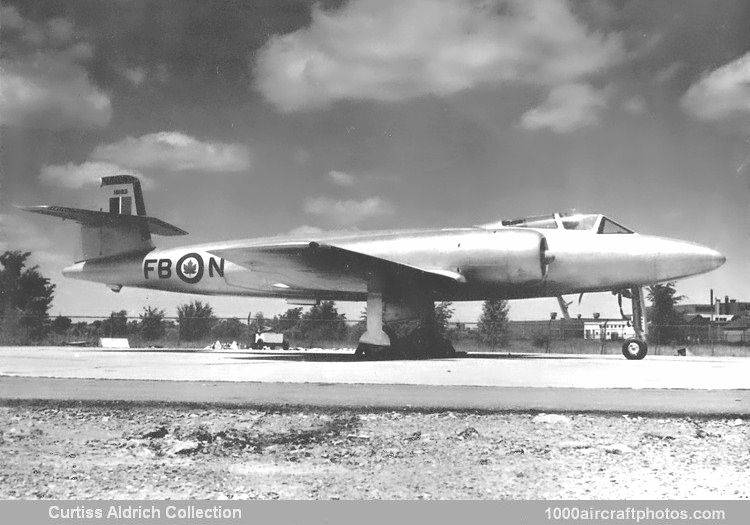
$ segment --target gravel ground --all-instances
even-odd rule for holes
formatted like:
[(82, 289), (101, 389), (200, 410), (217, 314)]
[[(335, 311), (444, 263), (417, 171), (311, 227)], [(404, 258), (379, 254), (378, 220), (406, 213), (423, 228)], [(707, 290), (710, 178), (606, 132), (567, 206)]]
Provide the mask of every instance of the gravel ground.
[(750, 424), (743, 420), (640, 417), (627, 415), (424, 412), (323, 411), (314, 409), (255, 410), (206, 406), (5, 402), (0, 408), (0, 498), (106, 498), (400, 499), (595, 498), (750, 498)]

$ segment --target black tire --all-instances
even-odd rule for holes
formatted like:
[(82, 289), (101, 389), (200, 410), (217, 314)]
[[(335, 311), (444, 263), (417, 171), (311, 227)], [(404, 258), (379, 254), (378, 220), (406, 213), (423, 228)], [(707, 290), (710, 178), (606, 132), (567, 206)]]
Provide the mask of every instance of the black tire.
[(288, 341), (284, 341), (282, 344), (282, 348), (283, 350), (287, 350), (291, 347), (290, 346)]
[(264, 343), (262, 339), (260, 339), (256, 341), (256, 349), (263, 349), (264, 345)]
[(363, 360), (367, 358), (368, 351), (369, 347), (369, 345), (364, 343), (359, 343), (355, 351), (355, 357)]
[(622, 347), (622, 354), (629, 360), (642, 360), (647, 355), (648, 347), (645, 341), (639, 339), (631, 338), (624, 341)]

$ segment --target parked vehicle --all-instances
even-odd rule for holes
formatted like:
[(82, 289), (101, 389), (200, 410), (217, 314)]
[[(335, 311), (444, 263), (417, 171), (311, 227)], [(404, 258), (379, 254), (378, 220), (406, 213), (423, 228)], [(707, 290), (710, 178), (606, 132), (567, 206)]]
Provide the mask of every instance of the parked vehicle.
[(285, 350), (289, 349), (289, 343), (284, 338), (284, 333), (265, 332), (255, 333), (255, 339), (251, 346), (255, 349), (261, 349), (265, 347), (272, 349), (275, 349), (278, 345)]

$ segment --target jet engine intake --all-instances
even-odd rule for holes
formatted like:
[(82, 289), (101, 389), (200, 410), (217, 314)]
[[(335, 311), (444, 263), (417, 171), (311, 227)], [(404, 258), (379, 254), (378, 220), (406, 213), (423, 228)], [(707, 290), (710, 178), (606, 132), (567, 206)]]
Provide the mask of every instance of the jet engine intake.
[(491, 233), (493, 241), (485, 245), (485, 249), (474, 258), (473, 268), (465, 273), (468, 280), (488, 281), (510, 285), (527, 285), (540, 283), (546, 278), (550, 264), (554, 261), (554, 256), (549, 250), (546, 238), (537, 231), (518, 229), (499, 229)]

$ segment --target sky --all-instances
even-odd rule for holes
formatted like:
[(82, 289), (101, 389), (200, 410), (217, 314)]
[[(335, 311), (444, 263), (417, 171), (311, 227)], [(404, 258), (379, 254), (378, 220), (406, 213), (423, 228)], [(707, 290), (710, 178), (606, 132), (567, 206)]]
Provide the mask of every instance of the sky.
[[(190, 231), (190, 237), (155, 238), (158, 246), (320, 231), (467, 226), (505, 218), (568, 210), (600, 212), (639, 232), (694, 241), (722, 251), (728, 262), (715, 272), (681, 281), (676, 288), (692, 302), (708, 302), (709, 289), (750, 302), (750, 3), (742, 1), (501, 1), (355, 0), (330, 2), (266, 1), (2, 1), (0, 21), (0, 249), (32, 250), (33, 260), (57, 286), (52, 312), (70, 315), (104, 315), (121, 308), (136, 316), (146, 304), (166, 309), (169, 316), (192, 296), (130, 289), (114, 294), (102, 285), (65, 279), (59, 272), (81, 255), (76, 225), (18, 211), (11, 205), (54, 204), (99, 209), (98, 178), (119, 173), (137, 174), (144, 182), (147, 213)], [(279, 313), (289, 307), (283, 300), (209, 297), (218, 315), (244, 317), (250, 312)], [(617, 301), (609, 294), (592, 294), (571, 305), (571, 314), (617, 316)], [(511, 302), (512, 318), (540, 320), (559, 308), (554, 298)], [(455, 304), (457, 319), (475, 321), (481, 304)], [(364, 304), (341, 304), (350, 318), (358, 318)]]

